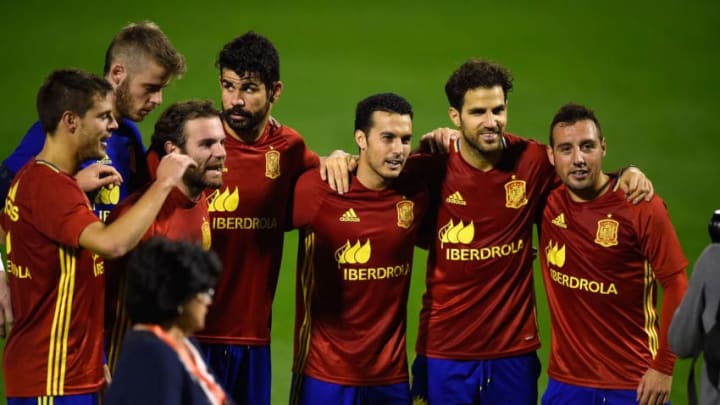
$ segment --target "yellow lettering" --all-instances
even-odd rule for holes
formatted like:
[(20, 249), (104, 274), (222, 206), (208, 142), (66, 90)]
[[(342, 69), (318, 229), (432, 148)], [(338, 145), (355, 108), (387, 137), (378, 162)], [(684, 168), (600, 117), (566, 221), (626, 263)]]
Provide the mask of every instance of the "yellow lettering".
[(17, 222), (19, 218), (19, 207), (14, 204), (9, 198), (6, 198), (4, 208), (4, 213), (10, 218), (12, 222)]
[(560, 285), (573, 289), (577, 289), (593, 293), (598, 293), (604, 295), (614, 294), (618, 294), (617, 288), (613, 282), (607, 288), (604, 282), (600, 282), (583, 278), (579, 278), (575, 276), (570, 276), (551, 268), (550, 270), (549, 268), (551, 280)]

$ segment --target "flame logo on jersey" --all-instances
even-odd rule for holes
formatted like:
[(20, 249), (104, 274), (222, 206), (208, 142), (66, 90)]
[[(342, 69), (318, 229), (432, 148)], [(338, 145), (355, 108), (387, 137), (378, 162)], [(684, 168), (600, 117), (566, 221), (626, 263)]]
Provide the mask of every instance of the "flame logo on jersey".
[(266, 165), (265, 176), (271, 179), (274, 179), (279, 177), (281, 173), (280, 166), (280, 152), (276, 150), (271, 150), (265, 153)]
[(471, 220), (466, 226), (462, 220), (456, 224), (451, 220), (439, 230), (438, 236), (442, 244), (447, 243), (456, 243), (469, 244), (474, 239), (474, 224)]
[(618, 236), (619, 222), (615, 220), (611, 219), (612, 215), (608, 213), (608, 219), (598, 220), (596, 234), (595, 243), (604, 247), (609, 247), (613, 246), (618, 245)]
[(507, 182), (504, 186), (506, 193), (506, 202), (505, 207), (517, 209), (527, 204), (528, 200), (526, 194), (526, 182), (523, 180), (516, 180), (514, 174), (511, 181)]
[(227, 187), (221, 192), (216, 190), (208, 196), (208, 212), (232, 212), (236, 210), (239, 204), (238, 188), (236, 186), (231, 194)]
[(97, 193), (94, 200), (95, 204), (106, 204), (117, 205), (119, 201), (120, 195), (120, 188), (114, 184), (110, 184), (102, 187)]
[(336, 250), (335, 254), (335, 258), (338, 264), (364, 264), (368, 262), (371, 256), (371, 245), (368, 238), (364, 244), (361, 244), (359, 240), (352, 246), (348, 240), (343, 246)]
[(201, 226), (202, 242), (202, 248), (207, 251), (210, 250), (211, 246), (211, 234), (210, 225), (206, 218), (203, 217), (203, 221)]
[(554, 245), (551, 239), (545, 249), (547, 264), (562, 268), (564, 265), (566, 257), (565, 252), (565, 244), (560, 248), (557, 242)]
[(413, 209), (414, 207), (414, 202), (407, 200), (402, 200), (396, 204), (397, 214), (397, 226), (408, 229), (411, 226), (414, 219)]

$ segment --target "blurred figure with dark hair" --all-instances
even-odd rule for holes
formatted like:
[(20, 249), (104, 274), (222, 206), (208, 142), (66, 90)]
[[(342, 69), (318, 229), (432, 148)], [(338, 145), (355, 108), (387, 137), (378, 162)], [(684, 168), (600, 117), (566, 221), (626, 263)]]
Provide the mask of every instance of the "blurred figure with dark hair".
[(136, 325), (126, 335), (113, 381), (105, 397), (105, 403), (109, 405), (118, 404), (228, 404), (225, 393), (210, 372), (198, 350), (188, 337), (204, 327), (206, 314), (214, 293), (213, 289), (222, 269), (220, 261), (215, 254), (204, 250), (198, 244), (182, 241), (172, 241), (156, 236), (141, 244), (129, 259), (125, 303), (130, 318)]
[[(711, 242), (704, 250), (695, 264), (686, 294), (676, 312), (672, 321), (669, 332), (669, 339), (672, 350), (681, 358), (686, 358), (698, 356), (706, 343), (706, 335), (717, 323), (720, 299), (720, 210), (715, 210), (709, 224), (709, 231)], [(701, 403), (706, 405), (720, 404), (720, 391), (711, 383), (707, 368), (703, 367), (701, 382)], [(691, 379), (688, 383), (688, 392), (695, 393), (694, 377), (691, 373)]]

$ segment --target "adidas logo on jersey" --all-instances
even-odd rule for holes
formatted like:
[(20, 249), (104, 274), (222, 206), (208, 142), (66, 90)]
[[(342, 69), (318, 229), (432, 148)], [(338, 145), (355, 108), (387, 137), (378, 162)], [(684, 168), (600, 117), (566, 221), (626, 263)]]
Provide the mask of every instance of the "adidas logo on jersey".
[(457, 191), (452, 194), (446, 198), (446, 202), (453, 204), (460, 205), (464, 206), (468, 204), (466, 202), (463, 198), (459, 192), (460, 191)]
[(562, 213), (559, 215), (551, 221), (552, 223), (553, 224), (559, 227), (567, 229), (567, 226), (565, 222), (564, 213)]
[(338, 219), (342, 222), (360, 222), (360, 218), (357, 215), (353, 208), (350, 208)]

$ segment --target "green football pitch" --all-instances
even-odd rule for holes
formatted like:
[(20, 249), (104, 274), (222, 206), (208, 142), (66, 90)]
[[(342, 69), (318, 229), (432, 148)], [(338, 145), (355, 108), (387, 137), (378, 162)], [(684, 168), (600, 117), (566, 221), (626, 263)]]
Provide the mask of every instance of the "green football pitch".
[[(31, 0), (4, 4), (0, 19), (0, 89), (4, 95), (0, 104), (0, 156), (10, 153), (36, 116), (34, 98), (39, 85), (51, 69), (74, 66), (101, 73), (105, 48), (116, 31), (128, 22), (148, 19), (157, 22), (188, 60), (188, 73), (164, 92), (164, 105), (187, 98), (207, 98), (219, 101), (218, 75), (213, 63), (224, 42), (251, 29), (272, 38), (281, 54), (281, 75), (286, 87), (272, 114), (304, 135), (311, 148), (323, 155), (337, 148), (353, 152), (352, 129), (355, 102), (374, 92), (396, 91), (414, 104), (416, 136), (438, 126), (450, 126), (443, 89), (448, 75), (468, 57), (490, 58), (509, 67), (515, 76), (515, 89), (509, 96), (509, 131), (545, 142), (550, 118), (560, 105), (573, 100), (593, 107), (602, 123), (608, 147), (605, 169), (612, 170), (631, 163), (640, 167), (653, 181), (657, 192), (665, 201), (691, 266), (708, 240), (707, 224), (713, 210), (720, 207), (720, 169), (717, 158), (720, 148), (720, 120), (712, 118), (720, 109), (720, 51), (720, 3), (710, 0), (687, 0), (575, 2), (563, 1), (424, 1), (306, 2), (277, 1), (257, 2), (185, 2), (129, 0), (118, 4), (76, 1), (51, 2)], [(291, 373), (294, 288), (294, 263), (297, 233), (288, 233), (273, 316), (273, 404), (287, 403)], [(408, 349), (412, 360), (424, 274), (424, 252), (417, 251), (408, 312)], [(549, 342), (549, 323), (542, 285), (536, 276), (539, 320), (544, 344), (539, 356), (546, 367)], [(689, 361), (677, 362), (671, 401), (677, 405), (687, 403), (685, 385)], [(162, 106), (140, 125), (146, 141)], [(539, 384), (542, 393), (548, 378), (544, 373)]]

